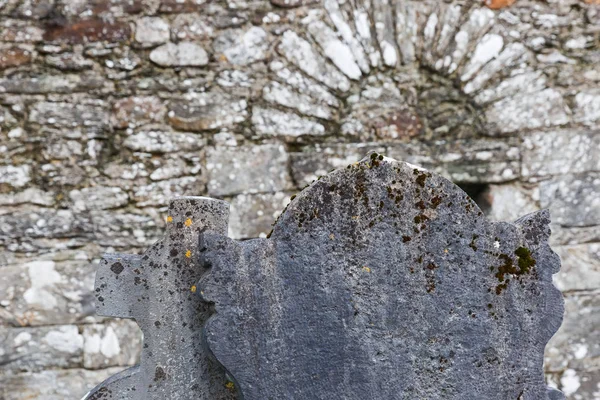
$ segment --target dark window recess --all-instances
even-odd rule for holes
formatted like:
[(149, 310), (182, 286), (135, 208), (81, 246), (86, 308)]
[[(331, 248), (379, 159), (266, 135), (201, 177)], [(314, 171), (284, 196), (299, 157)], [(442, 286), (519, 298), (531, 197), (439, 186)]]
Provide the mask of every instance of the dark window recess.
[(481, 183), (465, 183), (455, 182), (458, 186), (470, 196), (484, 213), (487, 214), (491, 208), (491, 204), (490, 199), (488, 195), (488, 191), (489, 185)]

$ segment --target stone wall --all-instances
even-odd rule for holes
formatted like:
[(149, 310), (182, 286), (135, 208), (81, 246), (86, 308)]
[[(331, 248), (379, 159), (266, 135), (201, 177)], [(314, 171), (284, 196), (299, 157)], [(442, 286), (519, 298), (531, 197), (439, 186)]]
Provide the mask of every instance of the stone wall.
[(600, 399), (600, 357), (600, 15), (597, 0), (503, 1), (415, 1), (255, 0), (3, 0), (0, 9), (0, 399), (75, 399), (104, 378), (135, 362), (140, 350), (139, 330), (134, 322), (95, 317), (92, 297), (94, 270), (103, 252), (138, 253), (161, 235), (167, 200), (182, 193), (227, 199), (232, 205), (230, 236), (243, 239), (265, 235), (291, 195), (325, 172), (358, 160), (371, 149), (445, 174), (471, 194), (492, 220), (510, 220), (538, 208), (550, 208), (553, 220), (553, 246), (564, 262), (556, 283), (567, 297), (564, 325), (548, 346), (546, 364), (549, 382), (564, 390), (569, 399)]

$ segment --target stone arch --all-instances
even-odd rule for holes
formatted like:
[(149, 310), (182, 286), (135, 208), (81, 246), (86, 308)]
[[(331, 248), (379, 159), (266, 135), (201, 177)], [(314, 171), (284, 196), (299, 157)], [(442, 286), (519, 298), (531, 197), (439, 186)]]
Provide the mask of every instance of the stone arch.
[(277, 128), (295, 136), (318, 136), (332, 134), (347, 136), (349, 141), (410, 139), (431, 140), (449, 138), (456, 139), (482, 137), (510, 137), (523, 130), (562, 125), (570, 122), (570, 110), (560, 91), (550, 86), (529, 44), (524, 41), (522, 19), (518, 9), (493, 10), (477, 2), (427, 2), (405, 1), (339, 2), (335, 0), (325, 0), (322, 5), (312, 5), (298, 12), (299, 17), (282, 28), (273, 50), (269, 66), (269, 78), (262, 90), (262, 99), (252, 106), (252, 126), (258, 135), (278, 135)]

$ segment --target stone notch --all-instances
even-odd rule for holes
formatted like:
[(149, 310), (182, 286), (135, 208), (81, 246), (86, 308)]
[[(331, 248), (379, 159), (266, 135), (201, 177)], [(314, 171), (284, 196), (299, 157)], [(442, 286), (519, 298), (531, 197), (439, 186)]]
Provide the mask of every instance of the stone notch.
[(236, 242), (221, 234), (202, 234), (202, 261), (212, 266), (199, 282), (200, 295), (215, 306), (215, 313), (204, 327), (209, 349), (232, 376), (244, 400), (283, 399), (340, 399), (355, 400), (446, 399), (529, 400), (564, 399), (563, 394), (546, 386), (542, 369), (544, 346), (562, 323), (563, 298), (552, 282), (552, 275), (560, 269), (560, 259), (549, 247), (549, 211), (530, 214), (513, 223), (488, 221), (475, 203), (456, 185), (442, 177), (412, 165), (373, 154), (360, 161), (322, 177), (296, 196), (276, 223), (270, 238)]
[(140, 364), (110, 378), (92, 390), (84, 399), (89, 400), (162, 400), (166, 399), (227, 400), (236, 398), (235, 390), (226, 377), (225, 370), (210, 357), (202, 339), (202, 328), (211, 313), (209, 306), (194, 295), (196, 283), (206, 269), (197, 262), (199, 236), (203, 231), (226, 235), (229, 212), (229, 203), (214, 199), (198, 197), (181, 197), (170, 202), (167, 219), (167, 230), (165, 236), (142, 255), (106, 255), (101, 261), (96, 277), (95, 292), (97, 313), (100, 315), (135, 319), (143, 332), (144, 342)]

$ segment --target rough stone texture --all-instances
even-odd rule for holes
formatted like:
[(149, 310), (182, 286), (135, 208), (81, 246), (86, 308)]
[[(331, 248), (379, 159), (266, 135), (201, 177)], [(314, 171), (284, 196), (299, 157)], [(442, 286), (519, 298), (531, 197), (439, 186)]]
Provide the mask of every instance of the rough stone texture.
[(239, 242), (209, 231), (201, 236), (202, 260), (212, 268), (198, 282), (201, 296), (215, 305), (215, 314), (205, 326), (207, 344), (214, 355), (233, 377), (244, 399), (286, 398), (401, 399), (409, 397), (439, 399), (546, 399), (563, 397), (545, 385), (542, 366), (545, 345), (560, 326), (564, 309), (562, 295), (552, 283), (552, 275), (559, 271), (560, 259), (549, 247), (549, 211), (531, 213), (512, 223), (488, 222), (476, 204), (450, 181), (407, 163), (400, 163), (372, 152), (371, 156), (323, 177), (295, 196), (274, 226), (270, 238)]
[[(166, 236), (140, 255), (113, 254), (104, 256), (98, 269), (95, 286), (96, 311), (101, 315), (134, 319), (142, 330), (144, 343), (139, 365), (110, 378), (92, 390), (84, 399), (163, 399), (167, 398), (190, 399), (233, 399), (236, 391), (228, 389), (225, 371), (210, 356), (203, 342), (203, 325), (211, 313), (210, 306), (201, 302), (195, 294), (197, 281), (205, 270), (198, 262), (199, 248), (199, 235), (203, 232), (226, 233), (229, 205), (222, 201), (199, 197), (181, 197), (170, 203), (166, 220), (167, 226)], [(104, 338), (90, 333), (86, 343), (86, 351), (98, 350), (108, 358), (118, 355), (116, 335), (109, 324)], [(93, 363), (93, 354), (85, 361)], [(113, 341), (105, 347), (104, 341)]]
[[(223, 197), (235, 205), (230, 231), (244, 238), (267, 231), (280, 193), (292, 194), (330, 170), (355, 161), (371, 149), (443, 174), (467, 189), (481, 194), (474, 200), (491, 202), (485, 211), (494, 218), (510, 220), (538, 208), (549, 206), (553, 218), (551, 242), (568, 248), (600, 242), (594, 197), (599, 197), (592, 176), (598, 173), (598, 95), (600, 88), (600, 57), (598, 51), (599, 1), (496, 0), (489, 2), (440, 1), (360, 2), (293, 0), (219, 1), (191, 0), (23, 0), (0, 1), (0, 168), (0, 326), (43, 328), (50, 325), (77, 325), (80, 330), (104, 320), (93, 315), (93, 277), (101, 255), (106, 252), (138, 253), (160, 238), (169, 198), (185, 194)], [(105, 373), (76, 368), (7, 375), (0, 365), (0, 398), (66, 399), (78, 397), (102, 380)], [(548, 381), (566, 390), (568, 399), (598, 399), (598, 371), (585, 359), (577, 368), (551, 372)], [(24, 300), (22, 293), (32, 288), (28, 263), (44, 261), (49, 277), (61, 276), (31, 290), (57, 299), (50, 310)], [(157, 65), (149, 56), (155, 49), (180, 47), (186, 42), (198, 49), (191, 62), (205, 65)], [(175, 148), (146, 151), (148, 132), (158, 132), (169, 140), (195, 133), (198, 143), (188, 150), (182, 140)], [(83, 206), (83, 189), (120, 188), (117, 200), (106, 198)], [(584, 290), (565, 290), (566, 298), (583, 293), (595, 299), (600, 285), (592, 279)], [(573, 257), (564, 257), (564, 271), (588, 271)], [(585, 318), (573, 318), (572, 330), (582, 335), (590, 332)], [(280, 120), (276, 130), (261, 121), (281, 114), (295, 124)], [(163, 52), (166, 63), (180, 63), (182, 53)], [(156, 44), (143, 44), (143, 26), (150, 29)], [(136, 340), (122, 344), (122, 352), (135, 355)], [(488, 53), (482, 43), (487, 34), (496, 45)], [(559, 353), (574, 356), (573, 347), (560, 346)], [(583, 194), (581, 201), (569, 195), (570, 186)], [(231, 165), (240, 180), (229, 180)], [(267, 145), (277, 150), (250, 152)], [(220, 164), (224, 167), (212, 172), (206, 166)], [(257, 119), (252, 111), (268, 110)], [(568, 192), (556, 191), (558, 181)]]

